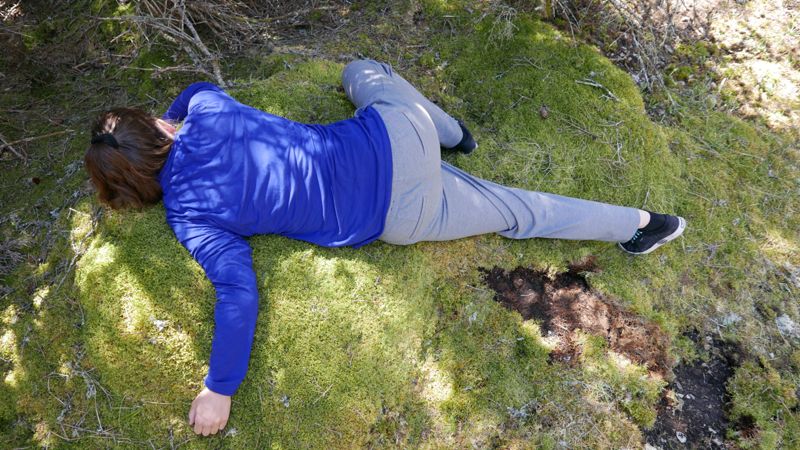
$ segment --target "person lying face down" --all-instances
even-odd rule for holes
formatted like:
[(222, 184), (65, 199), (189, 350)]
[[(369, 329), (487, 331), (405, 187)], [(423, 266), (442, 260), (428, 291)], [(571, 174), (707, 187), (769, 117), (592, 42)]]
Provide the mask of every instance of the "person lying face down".
[(504, 186), (475, 177), (441, 160), (441, 151), (472, 153), (478, 146), (466, 126), (427, 99), (388, 65), (367, 59), (348, 63), (341, 76), (345, 92), (357, 109), (353, 117), (329, 124), (303, 124), (244, 105), (213, 84), (199, 81), (184, 89), (161, 118), (133, 108), (114, 108), (102, 114), (91, 129), (91, 143), (85, 154), (85, 165), (100, 201), (113, 209), (139, 209), (163, 202), (167, 221), (179, 241), (200, 264), (215, 288), (215, 328), (205, 386), (192, 403), (187, 419), (196, 434), (211, 435), (226, 427), (232, 398), (246, 374), (258, 310), (258, 294), (250, 247), (245, 238), (257, 234), (276, 234), (328, 247), (360, 247), (377, 240), (402, 246), (422, 241), (442, 241), (489, 233), (515, 239), (548, 238), (617, 242), (626, 253), (646, 254), (681, 235), (687, 224), (683, 218), (636, 209)]

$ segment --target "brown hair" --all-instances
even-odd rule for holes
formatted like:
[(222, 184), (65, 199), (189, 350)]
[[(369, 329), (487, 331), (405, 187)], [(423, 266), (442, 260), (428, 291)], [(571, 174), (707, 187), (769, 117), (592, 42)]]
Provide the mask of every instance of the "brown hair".
[(169, 153), (173, 140), (157, 125), (156, 118), (139, 109), (129, 108), (115, 108), (102, 114), (91, 128), (92, 142), (85, 155), (85, 166), (98, 193), (99, 200), (114, 209), (135, 208), (137, 209), (157, 203), (163, 197), (158, 175)]

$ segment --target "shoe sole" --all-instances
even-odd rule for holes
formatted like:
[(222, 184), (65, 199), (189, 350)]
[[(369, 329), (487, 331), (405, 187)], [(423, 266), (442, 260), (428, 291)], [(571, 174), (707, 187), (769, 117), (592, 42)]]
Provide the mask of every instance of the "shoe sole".
[(686, 227), (687, 223), (685, 219), (681, 217), (677, 217), (679, 221), (679, 225), (677, 229), (671, 234), (665, 237), (656, 243), (644, 252), (632, 252), (627, 250), (619, 243), (619, 247), (625, 252), (630, 254), (639, 255), (643, 255), (648, 254), (652, 252), (658, 248), (682, 235)]

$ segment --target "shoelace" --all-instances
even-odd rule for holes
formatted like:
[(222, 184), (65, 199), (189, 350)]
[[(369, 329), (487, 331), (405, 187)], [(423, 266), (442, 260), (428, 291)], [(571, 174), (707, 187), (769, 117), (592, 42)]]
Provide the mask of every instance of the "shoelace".
[(629, 241), (631, 243), (633, 243), (639, 239), (643, 234), (642, 230), (637, 230), (634, 235)]

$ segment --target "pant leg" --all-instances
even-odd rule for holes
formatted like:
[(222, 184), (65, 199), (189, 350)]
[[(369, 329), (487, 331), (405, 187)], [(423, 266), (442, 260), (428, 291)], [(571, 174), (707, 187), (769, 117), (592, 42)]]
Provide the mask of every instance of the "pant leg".
[(590, 201), (508, 187), (472, 176), (440, 160), (439, 144), (450, 146), (448, 139), (461, 140), (461, 132), (456, 121), (422, 95), (387, 65), (369, 60), (351, 62), (343, 71), (343, 84), (348, 97), (359, 108), (372, 104), (384, 120), (392, 147), (393, 169), (392, 194), (384, 232), (379, 239), (393, 244), (409, 244), (420, 241), (451, 240), (480, 234), (496, 232), (506, 237), (518, 239), (537, 237), (625, 242), (634, 234), (639, 222), (639, 210)]
[(342, 75), (342, 81), (346, 94), (358, 109), (368, 105), (381, 103), (386, 104), (403, 105), (416, 109), (422, 109), (430, 116), (436, 130), (438, 142), (445, 147), (452, 147), (458, 144), (463, 136), (461, 129), (457, 121), (425, 97), (405, 79), (391, 69), (390, 65), (372, 60), (359, 60), (349, 63), (345, 68)]
[(440, 210), (426, 226), (413, 237), (421, 241), (441, 241), (494, 232), (509, 238), (520, 239), (541, 237), (546, 238), (624, 242), (631, 238), (640, 223), (638, 209), (503, 186), (471, 175), (442, 161), (442, 196)]
[[(431, 103), (386, 65), (370, 60), (359, 60), (348, 64), (342, 73), (342, 81), (346, 94), (358, 109), (371, 105), (380, 115), (385, 125), (390, 142), (392, 158), (392, 191), (384, 229), (380, 239), (386, 242), (397, 244), (408, 244), (420, 240), (415, 238), (425, 226), (433, 221), (438, 213), (442, 190), (441, 179), (440, 130), (443, 135), (449, 133), (450, 122), (454, 123), (460, 136), (461, 132), (457, 122)], [(438, 128), (429, 112), (429, 108), (440, 122)]]
[(442, 175), (439, 143), (436, 130), (430, 117), (425, 110), (417, 109), (401, 105), (391, 105), (378, 102), (373, 106), (383, 119), (390, 140), (392, 159), (392, 167), (391, 198), (382, 235), (378, 238), (386, 242), (401, 245), (417, 242), (430, 223), (434, 222), (439, 214), (442, 195)]

